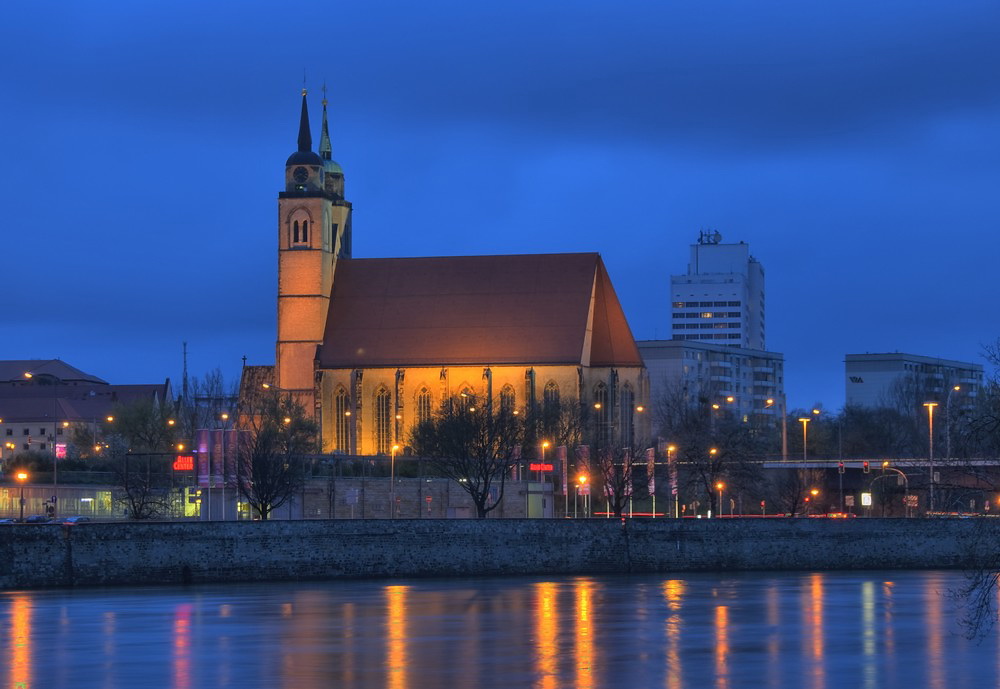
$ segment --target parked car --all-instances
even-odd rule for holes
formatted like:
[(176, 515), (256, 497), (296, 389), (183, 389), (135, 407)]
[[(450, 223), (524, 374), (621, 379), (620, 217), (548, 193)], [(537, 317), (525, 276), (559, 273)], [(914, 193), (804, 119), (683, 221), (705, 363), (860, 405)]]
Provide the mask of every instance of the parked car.
[(87, 516), (71, 516), (65, 518), (62, 522), (63, 525), (72, 525), (91, 521), (91, 518)]
[(46, 515), (33, 515), (25, 518), (24, 522), (30, 524), (43, 524), (50, 523), (50, 518)]

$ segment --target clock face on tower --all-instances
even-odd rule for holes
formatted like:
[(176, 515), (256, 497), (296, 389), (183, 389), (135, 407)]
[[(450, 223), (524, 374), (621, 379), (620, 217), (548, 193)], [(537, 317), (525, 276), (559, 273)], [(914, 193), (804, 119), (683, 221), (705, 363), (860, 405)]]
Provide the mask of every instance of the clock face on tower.
[(292, 174), (293, 178), (296, 183), (303, 184), (307, 181), (309, 176), (309, 172), (307, 168), (299, 166), (295, 168)]

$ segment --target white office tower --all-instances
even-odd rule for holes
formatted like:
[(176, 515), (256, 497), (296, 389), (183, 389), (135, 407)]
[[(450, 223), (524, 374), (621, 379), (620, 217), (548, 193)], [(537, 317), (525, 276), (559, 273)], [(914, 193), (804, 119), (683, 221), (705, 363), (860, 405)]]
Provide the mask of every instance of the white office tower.
[(720, 232), (700, 232), (698, 243), (691, 246), (691, 256), (686, 275), (671, 275), (672, 315), (672, 340), (685, 340), (765, 351), (765, 333), (764, 268), (750, 253), (747, 243), (723, 244)]

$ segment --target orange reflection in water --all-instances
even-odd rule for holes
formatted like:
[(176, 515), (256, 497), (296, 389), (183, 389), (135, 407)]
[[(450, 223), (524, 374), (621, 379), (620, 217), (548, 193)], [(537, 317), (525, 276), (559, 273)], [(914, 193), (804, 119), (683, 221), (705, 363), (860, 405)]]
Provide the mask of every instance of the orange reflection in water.
[(667, 649), (666, 654), (667, 665), (666, 672), (666, 689), (682, 689), (682, 669), (680, 652), (681, 630), (681, 618), (680, 611), (685, 590), (685, 583), (680, 580), (667, 580), (662, 587), (670, 615), (667, 619), (666, 628)]
[(716, 685), (717, 689), (727, 689), (729, 685), (729, 670), (728, 665), (730, 648), (729, 647), (729, 631), (728, 606), (718, 605), (715, 609), (715, 663)]
[(576, 608), (576, 635), (575, 639), (576, 653), (576, 673), (575, 688), (580, 689), (591, 689), (594, 685), (593, 665), (594, 655), (594, 644), (592, 610), (592, 601), (594, 585), (593, 581), (586, 579), (578, 579), (575, 586)]
[(191, 624), (192, 604), (186, 603), (176, 607), (174, 612), (172, 654), (173, 652), (173, 688), (178, 689), (188, 689), (192, 686), (191, 679)]
[(825, 670), (823, 617), (824, 613), (823, 604), (824, 591), (822, 574), (817, 573), (810, 575), (807, 599), (803, 607), (805, 618), (805, 625), (808, 631), (808, 648), (811, 665), (809, 676), (811, 680), (810, 686), (814, 689), (823, 689), (825, 685)]
[(876, 643), (875, 614), (875, 584), (871, 581), (862, 582), (861, 593), (862, 625), (862, 651), (863, 655), (862, 676), (862, 689), (875, 689), (877, 685), (877, 666)]
[(28, 689), (31, 684), (31, 654), (32, 650), (30, 632), (32, 611), (31, 600), (26, 594), (14, 594), (11, 599), (10, 614), (10, 648), (11, 650), (7, 686), (16, 689)]
[(544, 689), (553, 689), (557, 686), (558, 654), (556, 640), (558, 629), (558, 622), (556, 614), (556, 601), (558, 590), (558, 584), (551, 582), (539, 582), (534, 585), (535, 593), (536, 627), (535, 631), (536, 645), (536, 666), (537, 678), (535, 686)]
[(387, 650), (388, 688), (393, 689), (405, 689), (408, 685), (408, 678), (406, 672), (407, 657), (406, 650), (407, 629), (406, 609), (408, 586), (388, 586), (385, 591), (388, 600), (387, 641)]
[(937, 589), (937, 582), (931, 577), (926, 577), (925, 582), (926, 587), (925, 594), (926, 623), (925, 628), (928, 634), (926, 655), (929, 684), (930, 689), (944, 689), (946, 685), (944, 677), (944, 668), (942, 628), (942, 607), (941, 595)]
[(782, 668), (780, 653), (781, 649), (780, 618), (780, 595), (777, 585), (772, 583), (766, 591), (767, 624), (770, 630), (767, 643), (768, 663), (768, 686), (776, 687), (781, 686)]

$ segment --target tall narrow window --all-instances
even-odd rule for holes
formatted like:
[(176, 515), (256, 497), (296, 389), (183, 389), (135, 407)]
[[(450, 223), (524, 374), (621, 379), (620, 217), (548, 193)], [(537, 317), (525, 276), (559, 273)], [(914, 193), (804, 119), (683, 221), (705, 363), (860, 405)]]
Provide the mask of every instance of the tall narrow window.
[(502, 415), (511, 415), (515, 410), (516, 399), (515, 398), (515, 392), (512, 386), (508, 385), (505, 385), (500, 392), (500, 410)]
[(309, 239), (308, 234), (308, 229), (309, 221), (305, 219), (302, 223), (302, 230), (301, 241), (304, 243), (308, 243)]
[(384, 388), (380, 388), (375, 397), (375, 408), (374, 412), (375, 432), (375, 445), (376, 453), (381, 454), (388, 454), (391, 446), (391, 405), (390, 394), (388, 390)]
[(595, 434), (595, 441), (598, 448), (607, 447), (609, 436), (609, 399), (607, 387), (604, 383), (599, 383), (594, 390)]
[(427, 388), (421, 388), (417, 395), (417, 422), (422, 423), (431, 419), (431, 395)]
[(297, 220), (293, 222), (293, 243), (298, 244), (300, 241), (299, 227), (299, 223)]
[(621, 435), (622, 443), (632, 447), (634, 443), (634, 393), (629, 384), (625, 384), (621, 391), (621, 403), (620, 407), (621, 419)]
[(349, 418), (348, 413), (349, 409), (347, 391), (343, 388), (339, 388), (335, 395), (335, 419), (334, 426), (335, 430), (334, 447), (335, 451), (347, 453), (350, 453), (349, 432)]
[(547, 415), (553, 413), (558, 410), (560, 403), (560, 395), (559, 386), (553, 381), (549, 381), (544, 388), (543, 399), (544, 408)]

